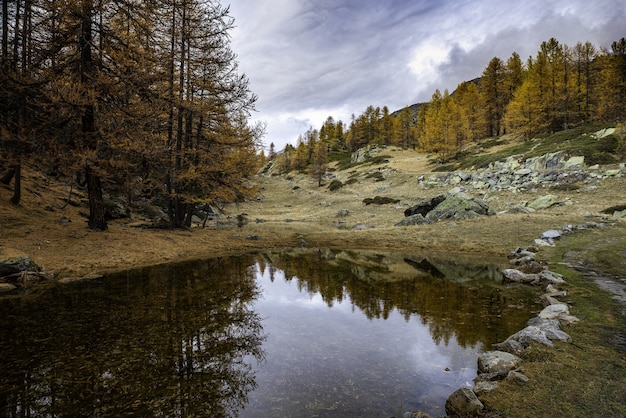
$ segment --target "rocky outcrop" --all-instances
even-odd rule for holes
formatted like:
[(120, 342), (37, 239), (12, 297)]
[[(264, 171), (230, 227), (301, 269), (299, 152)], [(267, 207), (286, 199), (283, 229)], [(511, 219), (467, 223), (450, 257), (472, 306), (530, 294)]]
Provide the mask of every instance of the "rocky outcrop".
[(405, 219), (397, 223), (396, 226), (404, 226), (428, 224), (434, 223), (443, 220), (456, 220), (471, 219), (480, 216), (491, 215), (495, 214), (486, 201), (474, 198), (463, 193), (443, 195), (421, 201), (416, 205), (411, 207), (405, 211)]
[[(517, 191), (536, 190), (548, 187), (566, 187), (575, 183), (586, 182), (612, 177), (626, 175), (626, 169), (623, 165), (618, 169), (602, 170), (598, 167), (585, 167), (584, 156), (571, 156), (562, 151), (535, 157), (526, 159), (521, 155), (512, 156), (503, 161), (491, 163), (488, 168), (479, 170), (473, 173), (459, 172), (440, 173), (429, 176), (420, 176), (417, 180), (427, 188), (457, 186), (462, 191), (470, 189), (482, 191)], [(511, 207), (515, 211), (525, 210), (521, 207)]]
[(420, 215), (425, 216), (434, 209), (441, 203), (445, 200), (446, 196), (444, 195), (439, 195), (431, 198), (425, 199), (414, 205), (405, 210), (404, 213), (405, 217), (408, 217), (416, 215)]

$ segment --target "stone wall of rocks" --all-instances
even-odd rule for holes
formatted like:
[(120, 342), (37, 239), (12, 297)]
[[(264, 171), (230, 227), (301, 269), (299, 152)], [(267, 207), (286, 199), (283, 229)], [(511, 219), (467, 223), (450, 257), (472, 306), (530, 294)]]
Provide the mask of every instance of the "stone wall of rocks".
[(502, 380), (515, 380), (522, 383), (531, 381), (523, 372), (522, 357), (525, 350), (532, 344), (541, 344), (552, 348), (555, 341), (570, 343), (572, 340), (571, 336), (563, 330), (580, 320), (571, 315), (567, 304), (560, 299), (567, 297), (567, 291), (561, 288), (565, 283), (563, 276), (550, 270), (537, 259), (536, 254), (541, 246), (552, 246), (564, 235), (591, 228), (603, 228), (605, 224), (590, 222), (576, 225), (566, 225), (559, 229), (545, 231), (531, 246), (524, 248), (517, 248), (508, 255), (512, 268), (503, 270), (503, 283), (521, 283), (540, 287), (544, 290), (540, 298), (545, 307), (536, 317), (529, 319), (526, 327), (499, 343), (495, 344), (492, 350), (481, 353), (478, 358), (478, 374), (474, 381), (474, 388), (462, 387), (449, 396), (445, 406), (448, 417), (480, 416), (485, 408), (479, 398), (481, 394), (494, 390)]
[(427, 187), (459, 187), (461, 191), (472, 189), (476, 190), (507, 191), (518, 192), (582, 182), (588, 182), (613, 177), (620, 177), (626, 175), (626, 167), (622, 163), (619, 168), (611, 169), (601, 169), (597, 166), (586, 167), (582, 156), (569, 157), (565, 152), (559, 152), (546, 154), (535, 158), (525, 159), (520, 155), (512, 156), (501, 162), (491, 163), (488, 168), (469, 173), (463, 171), (435, 174), (428, 176), (419, 176), (418, 181)]

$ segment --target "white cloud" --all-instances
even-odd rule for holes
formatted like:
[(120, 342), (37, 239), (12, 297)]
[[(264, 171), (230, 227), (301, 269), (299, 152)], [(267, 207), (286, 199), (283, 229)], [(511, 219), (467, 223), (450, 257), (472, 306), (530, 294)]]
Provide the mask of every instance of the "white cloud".
[(588, 41), (603, 47), (624, 36), (623, 29), (626, 25), (626, 3), (622, 0), (530, 0), (523, 2), (496, 0), (459, 1), (455, 0), (301, 0), (232, 0), (231, 11), (237, 27), (232, 33), (233, 50), (238, 54), (241, 70), (250, 78), (251, 88), (259, 97), (255, 119), (267, 122), (266, 145), (273, 141), (279, 150), (288, 142), (292, 143), (311, 126), (318, 129), (328, 116), (348, 122), (351, 114), (361, 114), (368, 105), (387, 106), (393, 111), (416, 102), (429, 100), (435, 89), (452, 91), (459, 83), (479, 76), (492, 57), (497, 56), (505, 60), (515, 51), (524, 59), (535, 55), (541, 42), (553, 37), (569, 46)]

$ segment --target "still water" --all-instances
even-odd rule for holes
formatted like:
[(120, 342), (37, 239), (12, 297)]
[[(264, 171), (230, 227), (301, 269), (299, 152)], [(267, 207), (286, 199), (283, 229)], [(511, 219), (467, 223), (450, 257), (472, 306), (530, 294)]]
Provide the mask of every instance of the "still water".
[(245, 417), (379, 417), (400, 416), (407, 411), (421, 410), (434, 416), (443, 415), (446, 396), (463, 385), (471, 386), (476, 373), (476, 354), (522, 328), (526, 320), (539, 310), (536, 294), (528, 288), (502, 286), (498, 266), (472, 260), (448, 260), (404, 254), (323, 250), (311, 252), (282, 252), (223, 258), (130, 271), (94, 281), (36, 288), (21, 295), (4, 296), (0, 301), (0, 416), (17, 417), (139, 416), (194, 417), (240, 416)]

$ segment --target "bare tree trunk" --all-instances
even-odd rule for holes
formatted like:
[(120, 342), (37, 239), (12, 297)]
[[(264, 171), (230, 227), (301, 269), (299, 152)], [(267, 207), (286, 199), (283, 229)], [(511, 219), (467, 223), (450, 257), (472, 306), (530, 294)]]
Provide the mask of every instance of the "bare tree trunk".
[[(80, 78), (82, 83), (89, 85), (93, 82), (92, 77), (94, 77), (94, 65), (92, 53), (92, 44), (93, 40), (92, 31), (92, 25), (93, 5), (92, 1), (85, 1), (83, 8), (81, 35), (79, 42), (80, 54)], [(93, 171), (91, 167), (87, 165), (85, 170), (88, 194), (90, 212), (87, 226), (91, 229), (104, 231), (108, 228), (105, 214), (101, 181), (99, 175)], [(96, 136), (97, 134), (95, 112), (95, 106), (92, 102), (83, 107), (83, 112), (81, 116), (83, 139), (88, 148), (92, 149), (96, 149)]]
[(21, 197), (21, 164), (17, 163), (14, 167), (15, 171), (14, 178), (14, 193), (11, 199), (10, 198), (11, 203), (15, 204), (15, 205), (19, 204)]
[(5, 72), (8, 68), (8, 7), (8, 0), (2, 0), (2, 68)]
[(88, 192), (90, 211), (88, 221), (88, 225), (89, 229), (103, 231), (108, 229), (107, 221), (105, 216), (105, 212), (103, 199), (101, 181), (99, 176), (88, 166), (86, 168), (86, 177)]

